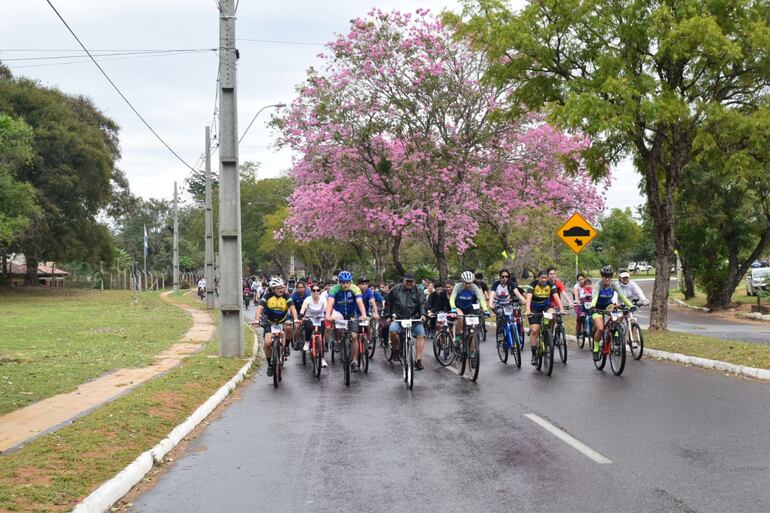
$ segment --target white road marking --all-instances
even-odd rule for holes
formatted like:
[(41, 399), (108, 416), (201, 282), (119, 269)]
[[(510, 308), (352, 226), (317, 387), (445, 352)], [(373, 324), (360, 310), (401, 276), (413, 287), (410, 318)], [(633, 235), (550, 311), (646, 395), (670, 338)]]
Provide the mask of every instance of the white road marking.
[(534, 413), (528, 413), (523, 415), (582, 453), (597, 463), (602, 464), (611, 464), (612, 461), (586, 445), (564, 431), (560, 429)]

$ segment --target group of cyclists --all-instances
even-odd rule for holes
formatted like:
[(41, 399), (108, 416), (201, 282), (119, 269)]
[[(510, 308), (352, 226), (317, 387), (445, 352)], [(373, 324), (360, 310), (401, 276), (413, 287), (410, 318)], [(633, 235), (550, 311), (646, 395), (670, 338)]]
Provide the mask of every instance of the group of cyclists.
[[(359, 322), (367, 326), (370, 345), (379, 339), (391, 345), (392, 360), (398, 360), (403, 329), (400, 322), (391, 322), (392, 318), (416, 320), (411, 329), (416, 351), (415, 370), (424, 370), (422, 359), (425, 346), (426, 330), (433, 331), (437, 313), (447, 314), (455, 347), (460, 345), (466, 316), (482, 314), (487, 318), (495, 313), (497, 340), (499, 345), (506, 318), (503, 311), (512, 307), (517, 307), (528, 321), (532, 366), (538, 363), (537, 347), (545, 313), (566, 315), (566, 308), (574, 309), (578, 318), (577, 336), (587, 315), (593, 322), (593, 357), (596, 362), (600, 356), (600, 344), (604, 330), (603, 313), (624, 306), (632, 311), (639, 305), (650, 304), (639, 285), (632, 281), (627, 271), (621, 271), (617, 282), (613, 282), (614, 270), (610, 265), (600, 269), (601, 281), (595, 286), (582, 272), (576, 276), (576, 282), (570, 294), (553, 267), (534, 273), (534, 280), (521, 286), (509, 269), (502, 269), (490, 288), (484, 281), (482, 273), (464, 270), (456, 284), (450, 279), (439, 285), (427, 280), (418, 284), (413, 273), (405, 273), (399, 284), (389, 285), (381, 283), (372, 286), (366, 276), (355, 279), (350, 271), (340, 270), (331, 282), (315, 283), (308, 278), (291, 279), (289, 284), (276, 275), (265, 282), (252, 277), (243, 287), (253, 290), (257, 306), (255, 320), (264, 328), (263, 345), (267, 361), (272, 362), (273, 325), (283, 324), (281, 331), (287, 341), (293, 341), (294, 349), (307, 353), (314, 328), (319, 326), (324, 342), (324, 351), (321, 357), (322, 368), (328, 366), (325, 356), (331, 337), (339, 341), (340, 331), (331, 329), (336, 321), (346, 321), (352, 340), (352, 372), (357, 372)], [(290, 355), (292, 343), (284, 346), (284, 359)], [(275, 370), (269, 362), (267, 373), (271, 377)]]

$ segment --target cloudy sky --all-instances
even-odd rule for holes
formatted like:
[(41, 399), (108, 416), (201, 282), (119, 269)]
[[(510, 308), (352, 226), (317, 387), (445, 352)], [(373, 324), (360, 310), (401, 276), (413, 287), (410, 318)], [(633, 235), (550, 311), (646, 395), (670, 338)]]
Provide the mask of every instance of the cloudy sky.
[[(97, 53), (120, 53), (143, 50), (202, 50), (161, 56), (115, 55), (98, 58), (103, 68), (146, 120), (188, 164), (196, 166), (204, 147), (204, 126), (213, 124), (218, 54), (208, 50), (218, 47), (218, 13), (215, 0), (50, 0), (86, 46)], [(184, 182), (190, 171), (160, 144), (106, 81), (95, 66), (82, 55), (77, 44), (45, 0), (6, 3), (0, 22), (0, 59), (18, 76), (25, 76), (68, 93), (89, 96), (95, 104), (120, 125), (122, 159), (119, 164), (129, 178), (132, 190), (143, 197), (172, 197), (174, 181)], [(239, 0), (236, 32), (240, 54), (238, 90), (239, 132), (243, 131), (261, 107), (291, 100), (308, 67), (320, 64), (316, 56), (336, 33), (346, 33), (350, 19), (363, 15), (374, 5), (360, 0), (263, 2), (254, 0)], [(265, 127), (271, 108), (262, 113), (240, 146), (240, 159), (261, 162), (261, 176), (274, 176), (290, 167), (291, 153), (272, 149), (271, 132)], [(637, 186), (639, 178), (626, 164), (614, 170), (615, 182), (608, 195), (608, 207), (634, 207), (642, 202)], [(381, 0), (375, 5), (384, 10), (396, 9), (412, 11), (420, 7), (435, 11), (458, 9), (459, 2), (451, 0)]]

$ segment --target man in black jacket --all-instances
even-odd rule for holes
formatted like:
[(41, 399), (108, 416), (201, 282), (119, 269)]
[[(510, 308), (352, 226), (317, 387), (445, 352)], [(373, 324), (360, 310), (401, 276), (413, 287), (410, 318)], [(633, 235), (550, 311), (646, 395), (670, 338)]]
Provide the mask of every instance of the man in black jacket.
[[(420, 318), (422, 322), (412, 326), (412, 332), (416, 341), (416, 356), (415, 369), (420, 371), (424, 368), (421, 361), (421, 357), (424, 349), (425, 339), (425, 332), (423, 324), (425, 320), (426, 310), (425, 295), (417, 288), (414, 273), (409, 272), (404, 274), (402, 283), (392, 288), (387, 298), (385, 316), (393, 316), (398, 319), (413, 319)], [(400, 341), (399, 336), (401, 329), (400, 323), (390, 322), (389, 335), (394, 354), (398, 355)]]

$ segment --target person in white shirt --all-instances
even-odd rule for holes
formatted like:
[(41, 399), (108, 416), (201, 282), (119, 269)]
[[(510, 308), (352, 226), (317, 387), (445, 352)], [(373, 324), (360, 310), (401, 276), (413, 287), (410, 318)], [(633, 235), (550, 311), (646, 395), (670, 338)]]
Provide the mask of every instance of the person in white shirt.
[(206, 292), (206, 283), (205, 276), (198, 281), (197, 285), (198, 293), (199, 297), (203, 300), (205, 298)]
[(639, 285), (635, 282), (630, 280), (630, 274), (626, 271), (622, 271), (619, 276), (619, 280), (616, 284), (616, 290), (625, 296), (631, 301), (637, 301), (637, 304), (647, 306), (649, 302)]
[[(320, 287), (314, 284), (311, 288), (311, 295), (305, 298), (303, 302), (299, 313), (300, 317), (305, 319), (303, 323), (304, 329), (304, 338), (305, 342), (303, 350), (308, 352), (310, 348), (310, 340), (313, 330), (313, 325), (312, 320), (323, 320), (325, 316), (325, 310), (327, 301), (322, 297)], [(323, 321), (321, 324), (321, 336), (324, 337), (325, 327)], [(323, 357), (321, 363), (322, 367), (327, 367), (326, 361)]]

